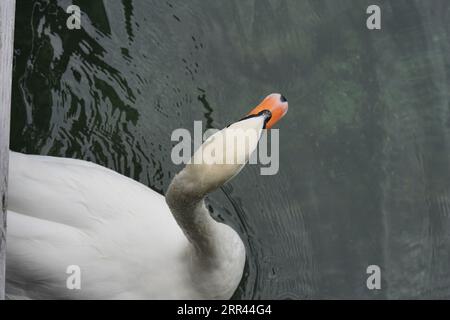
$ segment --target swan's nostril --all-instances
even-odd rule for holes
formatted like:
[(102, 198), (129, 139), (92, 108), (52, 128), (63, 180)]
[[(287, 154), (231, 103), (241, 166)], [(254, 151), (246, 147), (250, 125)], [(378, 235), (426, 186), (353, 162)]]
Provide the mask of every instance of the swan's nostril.
[(287, 100), (285, 96), (281, 95), (280, 98), (281, 102), (287, 102)]

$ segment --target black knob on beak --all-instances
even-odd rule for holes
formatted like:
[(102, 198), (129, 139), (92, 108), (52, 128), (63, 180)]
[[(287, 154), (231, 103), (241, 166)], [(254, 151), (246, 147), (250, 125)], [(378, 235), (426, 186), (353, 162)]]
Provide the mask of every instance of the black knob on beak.
[(285, 96), (281, 95), (280, 99), (282, 103), (283, 102), (287, 102), (287, 100)]

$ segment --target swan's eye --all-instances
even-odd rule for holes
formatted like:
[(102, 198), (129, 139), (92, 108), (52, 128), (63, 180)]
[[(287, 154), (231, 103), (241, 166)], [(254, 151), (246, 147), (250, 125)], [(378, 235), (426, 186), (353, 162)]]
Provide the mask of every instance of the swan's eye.
[(264, 115), (265, 119), (264, 123), (264, 127), (263, 128), (265, 129), (268, 122), (271, 120), (272, 116), (272, 112), (269, 110), (263, 110), (257, 114), (260, 115)]
[(240, 120), (242, 120), (253, 117), (262, 116), (264, 116), (265, 117), (263, 129), (267, 129), (266, 128), (267, 123), (271, 120), (272, 116), (272, 112), (269, 110), (265, 109), (255, 114), (253, 114), (248, 116), (243, 119)]
[(270, 110), (263, 110), (256, 114), (251, 114), (244, 117), (238, 120), (237, 122), (249, 119), (249, 118), (258, 117), (264, 115), (266, 119), (266, 122), (270, 120), (272, 116), (272, 114)]
[[(237, 122), (249, 119), (254, 117), (258, 117), (264, 115), (265, 119), (263, 128), (266, 128), (266, 124), (269, 122), (272, 117), (272, 112), (269, 110), (265, 109), (255, 114), (250, 114), (236, 121)], [(225, 127), (227, 128), (233, 124), (235, 123), (230, 123), (232, 124), (229, 124)]]

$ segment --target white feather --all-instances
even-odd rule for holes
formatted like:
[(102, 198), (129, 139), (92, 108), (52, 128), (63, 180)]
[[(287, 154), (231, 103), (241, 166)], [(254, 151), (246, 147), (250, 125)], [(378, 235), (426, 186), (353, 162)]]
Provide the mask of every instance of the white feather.
[[(188, 191), (179, 197), (173, 195), (173, 216), (163, 196), (141, 184), (104, 167), (81, 160), (29, 155), (10, 152), (7, 249), (6, 290), (9, 298), (55, 299), (171, 299), (230, 298), (241, 280), (245, 259), (245, 249), (238, 235), (230, 227), (211, 220), (202, 200), (191, 210), (184, 210), (184, 194), (204, 194), (197, 182), (201, 180), (208, 192), (233, 177), (243, 166), (207, 165), (187, 166), (174, 180), (172, 189)], [(78, 265), (81, 270), (81, 290), (69, 289), (65, 285), (68, 277), (66, 270), (69, 265)], [(264, 119), (258, 117), (238, 122), (232, 126), (257, 128), (259, 139)], [(194, 248), (204, 246), (195, 242), (202, 241), (215, 250), (202, 254)], [(193, 234), (189, 241), (185, 234)], [(256, 144), (251, 147), (250, 153), (256, 148)]]

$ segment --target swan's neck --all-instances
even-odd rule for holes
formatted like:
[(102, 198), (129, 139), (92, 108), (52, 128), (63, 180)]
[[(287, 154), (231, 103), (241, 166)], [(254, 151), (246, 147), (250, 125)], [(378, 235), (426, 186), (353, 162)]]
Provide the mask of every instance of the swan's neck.
[(224, 224), (215, 221), (210, 215), (204, 203), (205, 194), (198, 191), (201, 187), (201, 183), (193, 184), (189, 177), (189, 171), (185, 167), (172, 181), (166, 194), (166, 200), (173, 215), (189, 241), (189, 256), (188, 263), (193, 283), (205, 298), (214, 299), (229, 299), (237, 287), (242, 277), (245, 261), (245, 247), (238, 234), (231, 228)]
[(178, 174), (173, 180), (166, 195), (166, 200), (172, 213), (178, 224), (183, 231), (193, 248), (195, 257), (198, 262), (206, 266), (208, 265), (215, 266), (225, 260), (227, 260), (234, 249), (233, 247), (237, 241), (242, 242), (236, 232), (226, 225), (215, 221), (211, 216), (205, 205), (204, 198), (206, 194), (202, 192), (198, 181), (194, 184), (190, 178), (189, 171), (185, 169)]
[[(208, 292), (207, 297), (230, 298), (241, 278), (245, 262), (245, 248), (238, 234), (231, 228), (224, 224), (216, 222), (210, 215), (204, 204), (204, 197), (210, 192), (215, 190), (236, 175), (242, 168), (256, 148), (265, 122), (265, 115), (242, 120), (233, 124), (208, 138), (201, 147), (196, 151), (191, 160), (182, 171), (175, 176), (170, 185), (166, 194), (166, 201), (173, 215), (189, 241), (193, 252), (191, 261), (193, 269), (192, 275), (202, 287), (201, 291)], [(226, 155), (233, 155), (232, 159), (240, 159), (234, 164), (223, 162), (223, 164), (205, 161), (205, 156), (217, 153), (226, 159)], [(233, 141), (238, 136), (244, 138), (245, 148), (239, 148), (226, 142)], [(241, 129), (237, 133), (235, 129)]]

